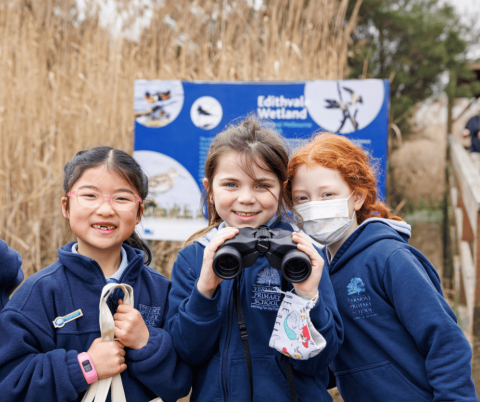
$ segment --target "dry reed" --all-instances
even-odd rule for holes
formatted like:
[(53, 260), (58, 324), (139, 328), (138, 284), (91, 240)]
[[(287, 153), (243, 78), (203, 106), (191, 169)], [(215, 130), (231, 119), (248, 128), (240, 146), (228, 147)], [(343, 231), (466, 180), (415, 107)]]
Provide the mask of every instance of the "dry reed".
[[(0, 236), (22, 254), (27, 277), (55, 260), (57, 248), (72, 237), (61, 213), (60, 200), (62, 196), (63, 166), (79, 149), (102, 144), (111, 145), (131, 152), (133, 144), (133, 80), (138, 79), (227, 80), (273, 80), (336, 79), (345, 77), (347, 65), (347, 50), (349, 38), (356, 24), (356, 16), (361, 0), (357, 0), (353, 17), (345, 22), (348, 0), (282, 0), (266, 2), (262, 9), (255, 11), (243, 0), (237, 0), (232, 6), (212, 0), (193, 3), (189, 0), (157, 2), (150, 25), (136, 42), (120, 38), (114, 41), (108, 31), (101, 27), (97, 13), (80, 22), (75, 20), (73, 0), (12, 0), (0, 2), (0, 177), (3, 184), (0, 190)], [(172, 264), (172, 258), (166, 258), (173, 246), (163, 246), (164, 264)]]

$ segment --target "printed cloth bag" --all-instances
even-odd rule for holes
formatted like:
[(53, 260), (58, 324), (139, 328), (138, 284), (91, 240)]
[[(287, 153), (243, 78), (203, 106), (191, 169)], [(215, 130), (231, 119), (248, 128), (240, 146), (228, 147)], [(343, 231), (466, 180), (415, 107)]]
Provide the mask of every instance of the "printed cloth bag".
[[(113, 341), (115, 328), (113, 316), (107, 304), (107, 299), (116, 288), (121, 288), (124, 293), (124, 297), (123, 302), (129, 306), (134, 307), (133, 288), (129, 285), (125, 284), (109, 283), (102, 290), (99, 307), (100, 313), (100, 325), (102, 341)], [(81, 402), (105, 402), (109, 391), (111, 388), (111, 402), (126, 402), (125, 394), (120, 374), (118, 374), (113, 377), (98, 380), (90, 385)], [(164, 402), (159, 397), (149, 402)]]
[(310, 319), (310, 311), (315, 305), (314, 299), (310, 300), (306, 300), (291, 292), (283, 292), (277, 288), (277, 292), (285, 293), (285, 295), (278, 311), (273, 331), (268, 345), (283, 354), (294, 359), (301, 360), (307, 360), (313, 357), (319, 353), (325, 348), (326, 344), (324, 337), (315, 329)]

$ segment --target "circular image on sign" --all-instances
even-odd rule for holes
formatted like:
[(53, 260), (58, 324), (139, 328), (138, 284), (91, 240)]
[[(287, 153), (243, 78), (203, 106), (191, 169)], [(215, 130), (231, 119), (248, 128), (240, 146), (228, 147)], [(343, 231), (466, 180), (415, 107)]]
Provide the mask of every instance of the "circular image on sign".
[(160, 80), (136, 80), (134, 87), (134, 106), (135, 120), (142, 125), (153, 128), (162, 127), (174, 121), (179, 114), (183, 106), (184, 100), (184, 91), (181, 81), (175, 80), (166, 81)]
[(203, 218), (201, 203), (201, 192), (197, 183), (193, 177), (185, 167), (173, 158), (164, 154), (152, 151), (135, 151), (133, 155), (135, 159), (140, 165), (148, 177), (149, 189), (148, 199), (145, 203), (145, 207), (144, 216), (157, 218), (194, 219)]
[(327, 130), (332, 132), (345, 134), (354, 132), (364, 128), (370, 124), (377, 116), (383, 104), (385, 93), (384, 83), (380, 80), (347, 80), (343, 81), (314, 81), (305, 83), (305, 96), (307, 109), (311, 117), (318, 125)]
[(190, 113), (193, 124), (198, 127), (206, 130), (210, 130), (216, 127), (220, 122), (223, 116), (223, 110), (221, 105), (218, 100), (210, 96), (205, 96), (197, 99), (192, 105)]

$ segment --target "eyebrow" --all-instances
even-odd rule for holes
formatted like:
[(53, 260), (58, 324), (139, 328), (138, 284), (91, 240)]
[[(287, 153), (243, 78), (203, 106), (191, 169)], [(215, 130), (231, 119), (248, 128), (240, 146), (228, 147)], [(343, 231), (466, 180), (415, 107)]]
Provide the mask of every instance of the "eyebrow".
[[(121, 188), (119, 189), (114, 190), (114, 193), (123, 192), (127, 192), (133, 194), (135, 193), (131, 190), (127, 188)], [(89, 189), (91, 189), (99, 191), (99, 190), (96, 186), (90, 185), (84, 185), (80, 187), (79, 186), (78, 190), (86, 188)]]

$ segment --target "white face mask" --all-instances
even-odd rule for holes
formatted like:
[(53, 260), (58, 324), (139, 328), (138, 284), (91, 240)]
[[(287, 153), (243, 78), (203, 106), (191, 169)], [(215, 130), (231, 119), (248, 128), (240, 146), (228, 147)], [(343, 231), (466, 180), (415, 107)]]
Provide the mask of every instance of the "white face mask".
[(323, 201), (313, 201), (302, 204), (295, 207), (296, 212), (301, 216), (304, 222), (303, 231), (322, 245), (330, 245), (342, 239), (351, 227), (354, 221), (355, 210), (351, 219), (349, 218), (348, 201), (353, 193), (348, 198)]

